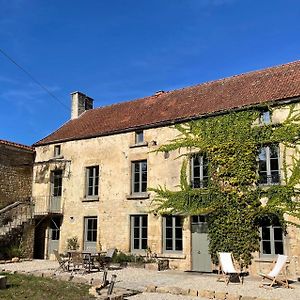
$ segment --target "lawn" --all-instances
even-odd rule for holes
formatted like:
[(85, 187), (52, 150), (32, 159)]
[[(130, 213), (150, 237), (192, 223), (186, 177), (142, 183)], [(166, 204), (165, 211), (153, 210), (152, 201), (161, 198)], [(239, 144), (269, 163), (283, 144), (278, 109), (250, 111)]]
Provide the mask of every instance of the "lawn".
[(48, 278), (37, 277), (32, 275), (8, 274), (3, 273), (0, 275), (6, 275), (8, 284), (6, 289), (0, 290), (0, 299), (3, 300), (19, 299), (42, 300), (40, 299), (49, 300), (72, 299), (72, 300), (95, 299), (88, 294), (89, 286), (82, 284), (77, 284), (70, 282), (61, 281)]

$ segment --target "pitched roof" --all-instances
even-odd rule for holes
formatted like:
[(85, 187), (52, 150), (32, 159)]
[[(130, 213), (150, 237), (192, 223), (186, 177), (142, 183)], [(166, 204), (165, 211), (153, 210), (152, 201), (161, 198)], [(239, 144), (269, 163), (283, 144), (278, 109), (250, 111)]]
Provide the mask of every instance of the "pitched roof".
[(209, 114), (215, 113), (262, 103), (292, 98), (300, 96), (300, 60), (286, 64), (234, 76), (189, 87), (139, 99), (132, 101), (115, 104), (86, 111), (78, 118), (69, 121), (57, 130), (35, 144), (40, 145), (63, 141), (87, 138), (127, 131), (142, 127), (148, 127), (177, 122)]
[(5, 140), (0, 139), (0, 146), (1, 144), (3, 145), (12, 147), (20, 149), (25, 150), (32, 152), (34, 151), (34, 148), (30, 146), (25, 145), (13, 142), (12, 142)]

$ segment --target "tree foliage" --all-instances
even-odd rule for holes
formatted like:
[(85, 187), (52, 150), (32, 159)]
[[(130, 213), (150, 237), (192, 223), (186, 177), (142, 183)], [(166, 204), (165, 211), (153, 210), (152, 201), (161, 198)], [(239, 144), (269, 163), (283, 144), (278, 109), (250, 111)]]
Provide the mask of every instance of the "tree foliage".
[[(300, 191), (298, 187), (300, 176), (300, 162), (297, 155), (300, 136), (300, 115), (294, 103), (280, 109), (288, 110), (286, 119), (280, 124), (256, 124), (259, 118), (262, 107), (258, 107), (243, 111), (238, 111), (212, 117), (205, 118), (174, 126), (179, 132), (178, 137), (167, 144), (160, 147), (158, 152), (173, 151), (179, 149), (186, 149), (180, 176), (180, 189), (175, 191), (163, 186), (150, 189), (157, 193), (153, 202), (153, 210), (161, 214), (170, 213), (178, 213), (184, 215), (208, 214), (208, 229), (210, 253), (214, 262), (217, 262), (217, 251), (230, 251), (242, 266), (247, 266), (251, 263), (252, 253), (259, 250), (259, 228), (260, 220), (266, 216), (271, 220), (279, 219), (284, 229), (287, 222), (291, 222), (291, 217), (287, 221), (282, 217), (286, 214), (299, 219), (300, 213), (298, 198)], [(275, 143), (281, 145), (281, 185), (263, 186), (258, 185), (258, 156), (260, 147)], [(207, 188), (195, 189), (190, 186), (188, 175), (190, 155), (196, 152), (206, 154), (209, 161), (209, 170), (210, 180)], [(290, 162), (288, 158), (290, 151), (294, 153)], [(267, 199), (265, 204), (261, 199)]]

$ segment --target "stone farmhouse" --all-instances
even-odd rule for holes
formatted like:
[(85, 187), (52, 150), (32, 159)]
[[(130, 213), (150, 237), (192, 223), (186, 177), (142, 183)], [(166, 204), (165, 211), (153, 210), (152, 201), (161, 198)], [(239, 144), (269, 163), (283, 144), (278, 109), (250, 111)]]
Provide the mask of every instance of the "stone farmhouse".
[[(71, 119), (54, 132), (34, 144), (36, 154), (34, 166), (32, 198), (35, 204), (36, 227), (35, 232), (35, 258), (50, 258), (55, 247), (61, 252), (66, 250), (68, 238), (77, 236), (81, 250), (97, 250), (115, 247), (125, 252), (144, 254), (148, 247), (160, 257), (169, 259), (170, 267), (175, 269), (211, 272), (212, 268), (208, 251), (207, 230), (205, 216), (158, 215), (149, 212), (154, 194), (148, 191), (149, 187), (165, 186), (174, 190), (178, 189), (182, 159), (179, 152), (155, 153), (156, 149), (174, 139), (179, 133), (171, 125), (246, 109), (253, 106), (263, 105), (272, 107), (272, 117), (266, 110), (262, 111), (262, 120), (266, 122), (282, 122), (286, 117), (286, 113), (282, 106), (300, 102), (300, 61), (239, 75), (169, 92), (160, 91), (149, 97), (93, 109), (93, 99), (80, 92), (71, 93), (72, 103)], [(261, 251), (255, 257), (251, 272), (255, 272), (269, 266), (270, 261), (279, 253), (284, 253), (290, 256), (290, 273), (298, 277), (300, 248), (298, 241), (300, 237), (299, 229), (290, 227), (286, 236), (279, 226), (262, 226)], [(266, 146), (264, 159), (265, 170), (257, 170), (264, 176), (262, 180), (266, 184), (280, 184), (281, 160), (280, 162), (280, 145), (275, 149)], [(203, 158), (192, 156), (189, 176), (193, 187), (200, 188), (208, 175)]]

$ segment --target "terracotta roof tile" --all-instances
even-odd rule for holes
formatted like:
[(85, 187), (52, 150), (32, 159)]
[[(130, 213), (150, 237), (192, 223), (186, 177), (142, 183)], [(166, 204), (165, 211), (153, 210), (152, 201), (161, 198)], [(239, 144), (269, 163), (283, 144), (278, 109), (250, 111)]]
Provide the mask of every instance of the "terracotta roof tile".
[(0, 144), (17, 148), (29, 151), (34, 151), (34, 147), (29, 146), (13, 142), (12, 142), (5, 140), (1, 140), (0, 138)]
[(294, 62), (258, 71), (251, 72), (201, 84), (194, 86), (168, 92), (156, 96), (152, 96), (135, 100), (89, 110), (82, 114), (79, 118), (69, 121), (56, 131), (45, 138), (35, 144), (40, 145), (56, 142), (86, 138), (121, 132), (140, 127), (153, 126), (164, 123), (165, 124), (218, 112), (229, 110), (262, 103), (292, 98), (300, 96), (300, 61)]

